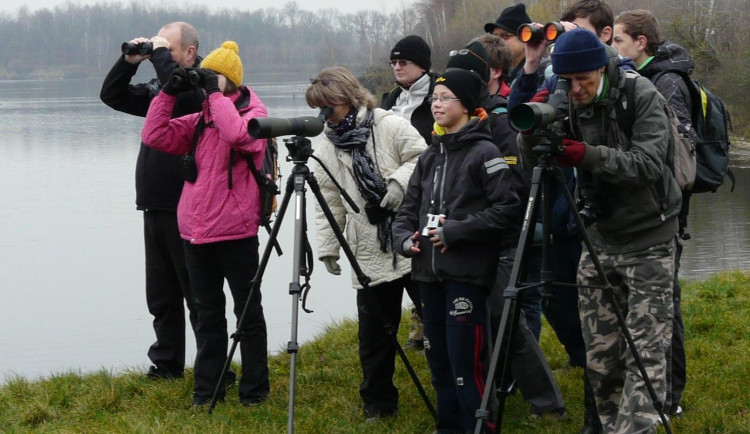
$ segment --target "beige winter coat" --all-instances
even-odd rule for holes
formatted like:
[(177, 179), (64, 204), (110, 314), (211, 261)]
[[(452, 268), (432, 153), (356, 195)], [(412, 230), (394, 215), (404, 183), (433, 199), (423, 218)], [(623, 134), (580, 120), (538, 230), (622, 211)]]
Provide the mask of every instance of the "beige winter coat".
[[(395, 280), (410, 272), (410, 260), (398, 255), (395, 270), (393, 266), (393, 251), (381, 252), (377, 238), (377, 227), (369, 223), (364, 210), (365, 202), (357, 187), (352, 170), (352, 160), (349, 153), (338, 149), (325, 137), (323, 142), (315, 151), (315, 155), (322, 160), (359, 208), (361, 212), (355, 213), (341, 196), (337, 188), (319, 165), (315, 166), (315, 175), (320, 185), (322, 193), (340, 228), (344, 228), (344, 234), (362, 270), (371, 279), (370, 287)], [(366, 147), (367, 151), (385, 183), (396, 180), (405, 192), (410, 178), (419, 156), (426, 150), (427, 146), (419, 132), (405, 119), (395, 115), (391, 112), (377, 108), (373, 110), (374, 116), (373, 130)], [(319, 259), (328, 256), (340, 257), (340, 245), (318, 204), (316, 204), (316, 238)], [(363, 122), (367, 108), (359, 108), (357, 124)], [(352, 273), (352, 283), (355, 289), (363, 288), (357, 280), (356, 275)], [(325, 131), (329, 131), (327, 125)]]

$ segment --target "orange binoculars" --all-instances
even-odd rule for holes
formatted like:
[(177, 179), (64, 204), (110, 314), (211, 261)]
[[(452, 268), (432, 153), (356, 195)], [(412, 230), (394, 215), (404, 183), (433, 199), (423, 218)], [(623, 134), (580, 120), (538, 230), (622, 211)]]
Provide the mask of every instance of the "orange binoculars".
[(518, 28), (517, 34), (520, 40), (524, 43), (538, 43), (545, 39), (549, 42), (554, 42), (565, 30), (563, 26), (560, 22), (549, 22), (542, 28), (537, 27), (531, 23), (523, 24)]

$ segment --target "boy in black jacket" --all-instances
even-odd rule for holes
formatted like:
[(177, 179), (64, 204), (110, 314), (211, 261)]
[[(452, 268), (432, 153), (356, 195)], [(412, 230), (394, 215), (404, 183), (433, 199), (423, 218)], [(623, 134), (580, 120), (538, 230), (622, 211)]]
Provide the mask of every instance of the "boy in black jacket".
[[(473, 431), (475, 410), (480, 407), (485, 378), (486, 318), (486, 297), (494, 282), (499, 252), (498, 246), (503, 237), (503, 229), (513, 226), (516, 213), (507, 211), (517, 209), (521, 200), (516, 192), (508, 189), (512, 173), (497, 147), (492, 142), (486, 112), (478, 107), (482, 81), (476, 72), (453, 69), (438, 77), (431, 101), (435, 123), (432, 144), (420, 158), (407, 188), (406, 197), (393, 225), (394, 247), (400, 254), (412, 257), (412, 279), (419, 282), (425, 330), (425, 351), (432, 375), (432, 383), (437, 393), (437, 429), (461, 432)], [(490, 432), (495, 428), (488, 422), (484, 430)]]
[[(191, 325), (196, 323), (181, 240), (177, 227), (176, 210), (183, 184), (181, 157), (160, 152), (141, 144), (136, 166), (136, 208), (144, 212), (144, 229), (146, 276), (146, 299), (149, 311), (154, 318), (153, 323), (157, 341), (149, 348), (148, 355), (153, 364), (146, 375), (152, 378), (178, 378), (183, 376), (185, 361), (185, 321), (184, 302), (189, 308)], [(194, 27), (182, 21), (165, 25), (154, 38), (134, 38), (132, 44), (153, 43), (153, 51), (149, 54), (122, 55), (105, 78), (99, 98), (114, 110), (145, 118), (151, 101), (176, 68), (198, 66), (201, 59), (197, 56), (198, 36)], [(204, 96), (201, 88), (179, 94), (173, 117), (200, 111)], [(151, 61), (158, 77), (147, 83), (129, 84), (140, 64), (147, 59)]]

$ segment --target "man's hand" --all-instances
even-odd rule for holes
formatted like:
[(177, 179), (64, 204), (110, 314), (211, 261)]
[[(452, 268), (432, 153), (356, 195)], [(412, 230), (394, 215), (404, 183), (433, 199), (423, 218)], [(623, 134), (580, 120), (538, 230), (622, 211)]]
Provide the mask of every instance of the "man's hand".
[(562, 164), (566, 166), (577, 166), (582, 160), (586, 151), (586, 143), (567, 139), (562, 139), (563, 148), (563, 152), (555, 157)]
[(150, 41), (151, 41), (153, 45), (153, 49), (155, 50), (158, 48), (165, 48), (170, 49), (170, 44), (167, 39), (161, 36), (157, 35), (157, 36), (152, 37)]
[(330, 274), (337, 275), (341, 275), (341, 269), (338, 263), (338, 258), (334, 256), (326, 256), (321, 258), (321, 260), (324, 264), (327, 270)]
[[(524, 74), (535, 74), (540, 66), (542, 58), (545, 52), (548, 42), (543, 37), (541, 41), (533, 43), (524, 43), (524, 49), (525, 53)], [(530, 24), (540, 29), (544, 26), (539, 23), (535, 22)]]
[(207, 95), (217, 92), (221, 92), (219, 85), (219, 79), (217, 74), (213, 70), (205, 68), (198, 68), (195, 70), (201, 78), (202, 87), (205, 89)]
[[(138, 64), (149, 57), (151, 55), (132, 54), (134, 55), (124, 55), (124, 60), (129, 63), (134, 64)], [(128, 42), (132, 44), (138, 45), (142, 43), (151, 41), (147, 38), (143, 37), (139, 37), (132, 40)]]

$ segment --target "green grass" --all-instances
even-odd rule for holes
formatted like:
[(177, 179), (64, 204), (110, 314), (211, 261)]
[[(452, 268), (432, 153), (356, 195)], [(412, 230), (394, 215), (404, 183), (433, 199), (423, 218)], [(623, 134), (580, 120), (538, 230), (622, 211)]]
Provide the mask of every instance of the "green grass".
[[(182, 380), (156, 382), (147, 380), (138, 371), (115, 375), (106, 372), (84, 375), (66, 372), (33, 383), (21, 378), (12, 379), (0, 389), (0, 433), (46, 432), (63, 433), (93, 433), (110, 432), (133, 433), (285, 433), (288, 414), (289, 355), (281, 354), (270, 359), (272, 391), (270, 399), (261, 406), (246, 408), (239, 405), (235, 389), (230, 390), (225, 403), (218, 406), (213, 415), (190, 408), (192, 384), (191, 372)], [(712, 276), (708, 281), (685, 283), (683, 291), (683, 314), (685, 318), (689, 377), (682, 404), (686, 412), (684, 417), (671, 421), (674, 433), (750, 433), (750, 290), (750, 273), (727, 272)], [(302, 346), (298, 354), (295, 417), (295, 431), (301, 433), (432, 433), (430, 416), (401, 362), (397, 361), (397, 384), (401, 392), (400, 413), (397, 418), (367, 425), (361, 415), (358, 385), (360, 380), (355, 321), (348, 320), (330, 326), (317, 340)], [(517, 394), (508, 399), (503, 429), (513, 433), (575, 433), (580, 427), (582, 415), (582, 370), (565, 368), (567, 357), (546, 323), (541, 343), (559, 384), (571, 418), (562, 422), (549, 420), (531, 421), (527, 404)], [(406, 353), (434, 403), (428, 372), (422, 353)], [(406, 340), (406, 327), (402, 327), (401, 343)]]

